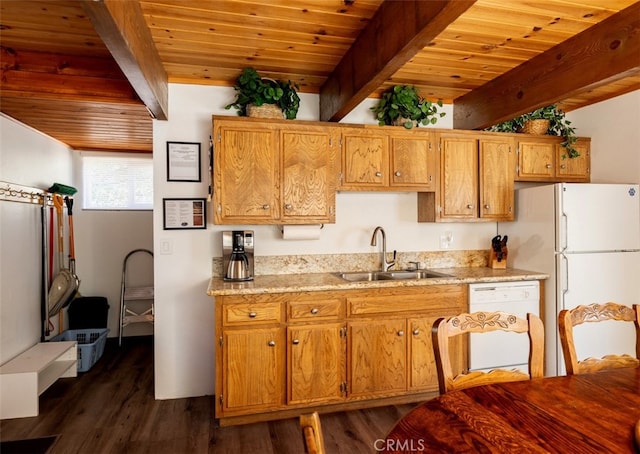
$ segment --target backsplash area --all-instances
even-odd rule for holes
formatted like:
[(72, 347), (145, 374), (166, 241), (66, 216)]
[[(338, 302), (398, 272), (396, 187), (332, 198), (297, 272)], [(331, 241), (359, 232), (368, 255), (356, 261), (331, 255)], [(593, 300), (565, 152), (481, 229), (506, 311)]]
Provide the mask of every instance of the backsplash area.
[[(263, 275), (318, 273), (380, 270), (381, 253), (351, 253), (346, 254), (291, 255), (277, 256), (255, 256), (255, 275)], [(486, 267), (488, 262), (488, 250), (462, 250), (459, 251), (398, 252), (396, 259), (396, 265), (392, 268), (397, 270), (406, 269), (411, 266), (410, 262), (420, 262), (422, 268), (477, 267)], [(212, 261), (212, 277), (223, 277), (222, 257), (214, 257)], [(388, 253), (388, 260), (392, 255)]]

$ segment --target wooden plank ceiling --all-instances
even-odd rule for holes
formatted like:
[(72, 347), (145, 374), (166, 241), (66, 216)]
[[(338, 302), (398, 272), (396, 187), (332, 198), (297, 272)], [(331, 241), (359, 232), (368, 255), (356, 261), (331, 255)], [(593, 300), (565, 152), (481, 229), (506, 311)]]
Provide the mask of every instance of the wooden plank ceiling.
[(378, 95), (393, 84), (415, 84), (424, 96), (454, 104), (454, 127), (476, 129), (556, 101), (567, 111), (640, 89), (640, 2), (625, 0), (428, 0), (268, 0), (145, 0), (121, 2), (117, 0), (25, 0), (0, 2), (0, 35), (1, 55), (0, 110), (6, 114), (69, 145), (72, 149), (152, 152), (152, 116), (163, 120), (167, 115), (166, 82), (231, 86), (244, 66), (252, 66), (266, 77), (289, 79), (299, 84), (302, 92), (319, 93), (322, 120), (339, 120), (365, 97)]

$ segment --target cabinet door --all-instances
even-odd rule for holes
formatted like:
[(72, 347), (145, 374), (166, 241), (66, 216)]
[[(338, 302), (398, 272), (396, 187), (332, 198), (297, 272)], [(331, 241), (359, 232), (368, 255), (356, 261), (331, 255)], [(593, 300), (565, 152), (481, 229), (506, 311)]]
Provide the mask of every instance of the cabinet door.
[(277, 139), (275, 130), (255, 125), (245, 125), (237, 126), (229, 125), (216, 128), (214, 134), (218, 141), (214, 145), (214, 220), (217, 224), (252, 223), (256, 224), (271, 223), (279, 217), (278, 202), (279, 178), (279, 156), (277, 148)]
[(518, 148), (518, 180), (523, 181), (552, 181), (555, 174), (555, 143), (548, 141), (519, 141)]
[(388, 141), (387, 134), (363, 130), (346, 128), (342, 133), (342, 176), (341, 189), (369, 190), (380, 190), (388, 186)]
[(282, 152), (283, 173), (283, 194), (282, 221), (310, 221), (328, 223), (335, 223), (335, 196), (337, 180), (337, 173), (335, 164), (337, 143), (335, 143), (331, 135), (332, 128), (311, 128), (289, 127), (280, 131), (280, 140)]
[(435, 190), (437, 173), (435, 151), (432, 146), (432, 134), (428, 132), (420, 132), (420, 134), (415, 133), (411, 135), (407, 134), (400, 135), (395, 133), (390, 136), (390, 187), (406, 187), (418, 189), (424, 191)]
[(348, 335), (349, 379), (350, 388), (348, 394), (350, 398), (371, 398), (379, 396), (397, 394), (406, 390), (406, 360), (407, 344), (405, 332), (406, 328), (406, 319), (397, 319), (395, 320), (375, 320), (350, 322)]
[(479, 153), (480, 203), (480, 217), (489, 220), (509, 221), (514, 219), (514, 203), (515, 155), (511, 139), (492, 138), (479, 140)]
[(325, 323), (316, 325), (294, 326), (288, 328), (289, 361), (288, 374), (288, 404), (317, 403), (327, 403), (344, 400), (343, 384), (345, 377), (346, 344), (343, 335), (343, 323)]
[(474, 219), (478, 217), (478, 147), (476, 138), (464, 137), (441, 137), (440, 142), (441, 181), (440, 208), (440, 217), (452, 219)]
[(223, 410), (226, 414), (235, 413), (249, 413), (263, 409), (271, 409), (284, 405), (285, 328), (277, 327), (271, 328), (262, 328), (227, 330), (223, 333), (222, 353), (223, 357), (223, 393), (221, 397)]
[[(453, 307), (449, 310), (444, 310), (437, 316), (426, 316), (408, 320), (409, 336), (409, 391), (438, 391), (438, 381), (431, 330), (434, 322), (442, 316), (452, 316), (464, 310)], [(450, 349), (452, 361), (452, 368), (456, 374), (468, 370), (466, 349), (467, 341), (464, 336), (458, 336), (450, 340)]]
[(569, 158), (566, 149), (560, 145), (556, 145), (556, 157), (557, 181), (571, 181), (590, 182), (590, 140), (580, 139), (574, 144), (574, 148), (579, 152), (580, 156), (573, 158)]

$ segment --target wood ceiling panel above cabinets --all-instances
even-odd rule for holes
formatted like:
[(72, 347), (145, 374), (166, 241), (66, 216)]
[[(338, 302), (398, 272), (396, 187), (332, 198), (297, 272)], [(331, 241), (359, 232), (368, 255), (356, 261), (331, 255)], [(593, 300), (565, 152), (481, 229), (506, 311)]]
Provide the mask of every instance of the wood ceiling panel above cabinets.
[[(422, 96), (454, 104), (454, 128), (478, 129), (555, 102), (568, 111), (640, 89), (640, 2), (633, 0), (402, 0), (269, 0), (99, 0), (11, 0), (0, 2), (0, 41), (1, 45), (0, 104), (2, 112), (76, 148), (151, 151), (151, 114), (160, 121), (166, 119), (168, 82), (232, 87), (244, 67), (253, 66), (262, 76), (298, 82), (301, 92), (319, 94), (319, 113), (322, 120), (339, 121), (365, 98), (378, 96), (393, 84), (415, 84)], [(85, 139), (76, 140), (67, 133), (69, 116), (80, 119), (74, 132)], [(31, 52), (41, 58), (26, 63)], [(108, 124), (108, 138), (99, 126)], [(123, 111), (133, 121), (122, 122)], [(32, 109), (22, 107), (30, 99)], [(117, 76), (109, 71), (120, 68)]]

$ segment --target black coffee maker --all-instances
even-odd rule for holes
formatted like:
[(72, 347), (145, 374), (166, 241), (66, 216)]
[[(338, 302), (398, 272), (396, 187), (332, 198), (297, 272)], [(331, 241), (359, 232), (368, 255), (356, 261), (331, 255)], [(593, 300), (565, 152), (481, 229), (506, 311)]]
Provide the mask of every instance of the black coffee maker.
[(231, 281), (248, 281), (253, 280), (254, 274), (254, 258), (253, 254), (254, 248), (254, 232), (245, 230), (236, 230), (232, 231), (222, 231), (223, 247), (223, 269), (225, 273), (224, 280)]

